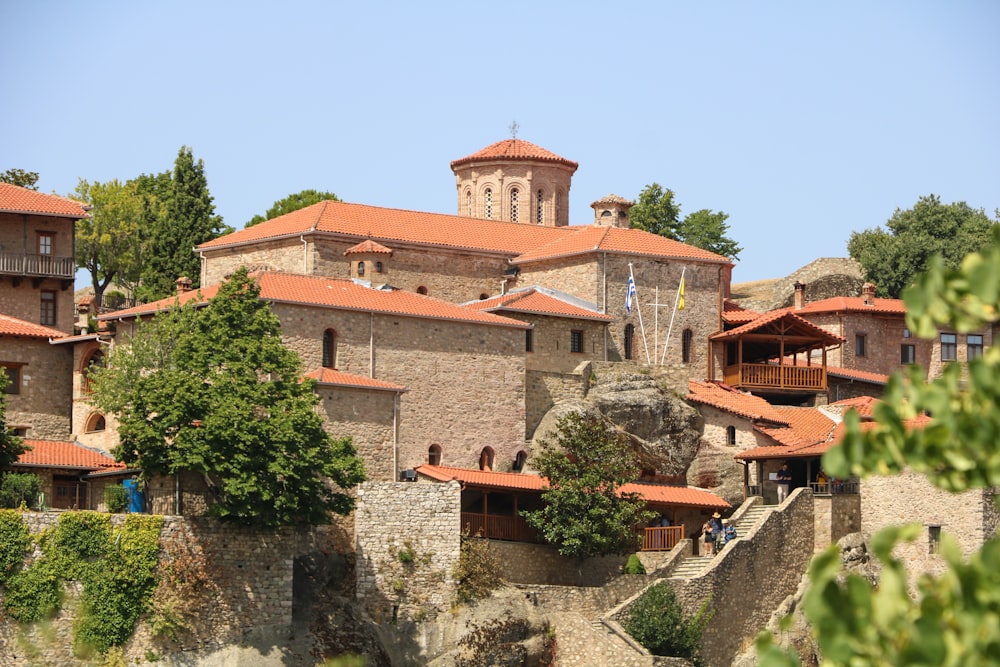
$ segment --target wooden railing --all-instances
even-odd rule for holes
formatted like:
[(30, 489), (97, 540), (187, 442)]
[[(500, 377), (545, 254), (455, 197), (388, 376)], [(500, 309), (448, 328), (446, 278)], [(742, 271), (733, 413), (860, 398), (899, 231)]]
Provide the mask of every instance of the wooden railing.
[(823, 483), (814, 482), (810, 483), (813, 493), (819, 495), (856, 495), (860, 493), (860, 482), (856, 480), (833, 480)]
[(742, 364), (726, 367), (724, 374), (726, 383), (735, 387), (773, 388), (800, 390), (826, 390), (826, 372), (823, 366), (799, 366), (768, 364)]
[(75, 273), (75, 262), (73, 257), (60, 257), (48, 255), (27, 254), (19, 253), (0, 253), (0, 274), (26, 276), (36, 276), (66, 278), (72, 278)]
[(478, 513), (468, 513), (462, 512), (461, 517), (462, 531), (474, 536), (479, 536), (491, 539), (526, 542), (537, 542), (537, 531), (526, 523), (523, 518), (515, 516), (485, 515)]
[(677, 543), (684, 539), (684, 526), (670, 526), (668, 527), (650, 527), (644, 529), (643, 539), (641, 551), (664, 551), (672, 549)]

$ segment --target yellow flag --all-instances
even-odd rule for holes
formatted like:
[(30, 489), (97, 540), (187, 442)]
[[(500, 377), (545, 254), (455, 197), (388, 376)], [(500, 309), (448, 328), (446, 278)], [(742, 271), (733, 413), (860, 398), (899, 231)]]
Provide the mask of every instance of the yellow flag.
[(685, 280), (683, 276), (680, 283), (679, 291), (678, 310), (684, 310), (685, 306)]

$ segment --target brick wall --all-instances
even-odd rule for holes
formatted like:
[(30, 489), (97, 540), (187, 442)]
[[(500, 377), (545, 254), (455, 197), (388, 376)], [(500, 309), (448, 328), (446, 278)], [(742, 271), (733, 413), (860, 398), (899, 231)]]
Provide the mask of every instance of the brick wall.
[[(460, 542), (461, 487), (456, 481), (445, 484), (394, 482), (366, 482), (359, 488), (356, 515), (356, 588), (358, 597), (376, 623), (388, 623), (397, 620), (412, 620), (444, 611), (453, 603), (456, 585), (451, 575), (459, 559)], [(405, 562), (399, 556), (401, 550), (412, 554), (412, 560)]]
[[(472, 217), (487, 218), (484, 191), (489, 187), (492, 191), (492, 220), (512, 220), (510, 189), (518, 188), (518, 223), (536, 224), (537, 200), (538, 189), (543, 191), (542, 224), (546, 226), (561, 226), (569, 224), (569, 193), (574, 169), (565, 165), (517, 162), (505, 162), (500, 159), (487, 163), (479, 162), (462, 165), (456, 170), (457, 214), (461, 216), (469, 216), (469, 195), (472, 200)], [(557, 200), (557, 194), (561, 192), (561, 198)]]
[(40, 439), (68, 440), (71, 430), (71, 398), (70, 389), (72, 381), (72, 347), (68, 345), (51, 345), (47, 339), (24, 338), (0, 336), (0, 364), (20, 365), (21, 381), (18, 393), (7, 395), (6, 423), (8, 427), (29, 427), (26, 437)]

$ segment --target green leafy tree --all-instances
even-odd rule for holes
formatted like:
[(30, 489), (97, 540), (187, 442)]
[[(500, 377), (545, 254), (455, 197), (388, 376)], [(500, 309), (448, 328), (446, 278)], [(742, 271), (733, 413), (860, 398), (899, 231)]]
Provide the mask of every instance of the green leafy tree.
[(661, 582), (647, 589), (628, 610), (622, 626), (628, 633), (654, 655), (684, 658), (699, 666), (703, 664), (700, 654), (703, 630), (713, 616), (707, 600), (695, 615), (686, 617), (669, 583)]
[(941, 255), (946, 267), (955, 269), (967, 254), (980, 251), (989, 243), (991, 229), (997, 226), (998, 221), (990, 218), (983, 209), (974, 209), (963, 201), (944, 205), (936, 195), (929, 195), (920, 198), (912, 209), (896, 210), (885, 226), (852, 233), (848, 242), (848, 253), (863, 267), (867, 279), (876, 285), (877, 295), (898, 298), (917, 276), (927, 270), (932, 256)]
[(155, 201), (163, 207), (155, 207), (147, 221), (152, 223), (145, 235), (141, 277), (140, 298), (147, 301), (167, 297), (175, 291), (175, 282), (179, 276), (187, 276), (195, 287), (200, 286), (200, 261), (194, 249), (197, 245), (213, 239), (232, 229), (224, 226), (221, 217), (215, 215), (213, 199), (209, 192), (202, 159), (194, 160), (192, 150), (184, 145), (179, 151), (171, 177), (169, 190), (165, 193), (159, 192), (163, 182), (156, 176), (147, 184), (157, 196)]
[[(940, 576), (922, 575), (915, 580), (916, 596), (910, 596), (911, 582), (904, 563), (892, 554), (899, 541), (913, 541), (924, 529), (912, 524), (885, 528), (872, 538), (872, 551), (882, 564), (879, 580), (874, 586), (858, 575), (844, 576), (836, 546), (817, 556), (809, 568), (811, 584), (802, 605), (818, 639), (824, 665), (858, 667), (900, 665), (943, 665), (964, 666), (1000, 664), (1000, 538), (994, 536), (976, 553), (964, 558), (954, 537), (942, 533), (940, 546), (945, 568)], [(847, 433), (841, 445), (825, 454), (822, 467), (834, 476), (892, 474), (905, 469), (925, 474), (932, 483), (952, 493), (1000, 486), (1000, 347), (992, 346), (965, 367), (951, 363), (940, 377), (928, 382), (920, 368), (891, 379), (881, 404), (875, 409), (876, 428), (862, 432), (855, 413), (847, 414)], [(967, 256), (958, 269), (947, 268), (944, 257), (931, 258), (929, 270), (904, 291), (908, 327), (920, 337), (935, 337), (939, 327), (968, 333), (1000, 322), (1000, 230), (994, 229), (992, 244), (982, 252)], [(757, 640), (762, 667), (797, 664), (797, 657), (783, 652), (767, 633)], [(925, 411), (933, 416), (933, 421), (924, 429), (906, 429), (905, 423)]]
[(11, 380), (6, 372), (0, 371), (0, 477), (4, 474), (17, 459), (28, 449), (21, 438), (17, 436), (8, 429), (6, 421), (7, 397), (6, 388)]
[(703, 209), (690, 214), (681, 220), (681, 205), (675, 201), (675, 193), (654, 182), (643, 189), (637, 198), (635, 204), (629, 211), (630, 227), (640, 229), (710, 251), (735, 260), (743, 249), (737, 243), (727, 236), (729, 226), (726, 222), (729, 216), (723, 212), (714, 212), (708, 209)]
[(580, 558), (624, 552), (636, 548), (640, 537), (635, 527), (646, 524), (655, 514), (644, 509), (644, 504), (637, 494), (619, 493), (620, 486), (638, 479), (640, 468), (625, 434), (598, 418), (569, 413), (557, 421), (555, 443), (542, 442), (542, 450), (535, 462), (536, 468), (548, 478), (548, 486), (542, 494), (543, 505), (540, 509), (523, 513), (526, 522), (537, 530), (546, 541), (555, 545), (563, 556)]
[(365, 479), (363, 466), (349, 438), (333, 440), (323, 429), (312, 381), (302, 379), (299, 358), (281, 342), (278, 319), (259, 295), (259, 288), (242, 268), (220, 287), (218, 294), (203, 308), (187, 305), (160, 315), (139, 327), (127, 345), (120, 345), (110, 354), (105, 367), (94, 372), (94, 402), (118, 417), (120, 443), (115, 453), (120, 460), (142, 469), (145, 475), (191, 472), (202, 474), (216, 498), (211, 512), (224, 519), (262, 527), (325, 522), (330, 511), (345, 514), (353, 508), (353, 499), (345, 492)]
[(17, 168), (12, 168), (0, 173), (0, 182), (6, 183), (26, 188), (32, 190), (38, 190), (37, 183), (39, 179), (38, 172), (27, 171)]
[(266, 212), (264, 216), (257, 214), (246, 223), (245, 227), (249, 227), (325, 200), (340, 201), (334, 193), (310, 189), (306, 189), (277, 201)]
[(143, 203), (134, 180), (123, 184), (116, 179), (105, 183), (89, 182), (81, 178), (71, 198), (91, 205), (90, 217), (77, 221), (75, 231), (75, 250), (77, 267), (87, 270), (90, 274), (96, 302), (100, 303), (106, 289), (114, 281), (132, 287), (138, 280), (140, 269), (140, 253), (141, 249), (139, 229)]

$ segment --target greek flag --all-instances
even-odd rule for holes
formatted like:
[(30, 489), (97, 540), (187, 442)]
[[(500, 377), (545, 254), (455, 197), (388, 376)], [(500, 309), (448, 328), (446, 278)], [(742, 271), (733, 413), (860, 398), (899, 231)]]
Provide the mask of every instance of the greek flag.
[(634, 280), (632, 276), (630, 276), (628, 282), (627, 292), (625, 302), (625, 307), (627, 312), (630, 313), (632, 312), (632, 306), (633, 300), (636, 295), (636, 286)]

